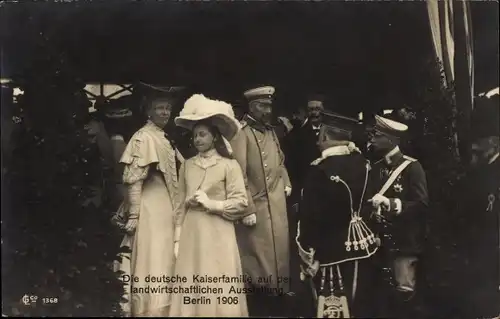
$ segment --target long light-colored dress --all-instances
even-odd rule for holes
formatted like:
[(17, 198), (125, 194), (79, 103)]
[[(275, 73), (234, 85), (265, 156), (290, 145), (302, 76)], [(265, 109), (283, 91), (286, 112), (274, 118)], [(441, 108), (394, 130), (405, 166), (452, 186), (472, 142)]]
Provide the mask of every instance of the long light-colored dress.
[[(179, 202), (178, 185), (178, 180), (176, 168), (176, 153), (165, 136), (165, 132), (150, 121), (145, 126), (135, 133), (128, 144), (121, 159), (121, 163), (125, 164), (123, 180), (127, 185), (142, 183), (142, 191), (140, 195), (140, 206), (138, 222), (134, 235), (126, 235), (121, 244), (130, 248), (132, 253), (122, 253), (122, 262), (116, 264), (115, 270), (120, 270), (131, 279), (125, 287), (127, 302), (123, 303), (122, 307), (126, 314), (136, 316), (164, 316), (168, 314), (169, 295), (164, 291), (152, 292), (152, 288), (166, 287), (167, 283), (156, 283), (146, 282), (148, 276), (172, 276), (175, 259), (173, 251), (174, 217), (174, 208)], [(130, 206), (129, 197), (121, 207), (123, 212), (127, 212)], [(144, 289), (149, 287), (149, 291)]]
[[(176, 224), (183, 226), (179, 243), (179, 252), (175, 268), (175, 275), (187, 276), (187, 282), (173, 287), (189, 288), (191, 286), (222, 288), (222, 293), (206, 293), (200, 292), (172, 294), (172, 299), (170, 316), (175, 317), (197, 316), (212, 317), (248, 317), (248, 312), (245, 294), (243, 292), (244, 285), (240, 257), (235, 232), (234, 221), (240, 219), (248, 204), (241, 168), (236, 160), (220, 156), (217, 151), (213, 150), (203, 156), (199, 154), (185, 162), (179, 173), (179, 189), (183, 198), (190, 199), (197, 190), (205, 191), (209, 199), (217, 201), (218, 210), (210, 212), (199, 207), (190, 207), (189, 204), (181, 205), (176, 215)], [(216, 278), (223, 276), (239, 279), (233, 283), (198, 283), (193, 276), (201, 277)], [(186, 303), (186, 300), (191, 300), (198, 298), (199, 304)], [(234, 293), (230, 292), (233, 287)]]

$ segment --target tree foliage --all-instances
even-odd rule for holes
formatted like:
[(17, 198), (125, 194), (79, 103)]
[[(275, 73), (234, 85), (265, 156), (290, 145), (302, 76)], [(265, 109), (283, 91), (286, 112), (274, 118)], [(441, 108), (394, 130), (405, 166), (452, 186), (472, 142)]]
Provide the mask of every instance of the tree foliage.
[[(40, 61), (22, 75), (19, 82), (24, 94), (17, 108), (21, 120), (17, 125), (14, 137), (12, 160), (3, 177), (2, 188), (8, 188), (3, 197), (9, 198), (9, 205), (2, 209), (2, 243), (3, 313), (7, 315), (40, 316), (115, 316), (120, 314), (119, 303), (124, 288), (111, 268), (119, 246), (119, 236), (110, 223), (110, 211), (103, 189), (107, 176), (97, 149), (88, 137), (84, 125), (88, 118), (89, 103), (81, 91), (82, 85), (73, 77), (65, 72), (64, 62), (57, 57), (41, 57)], [(37, 301), (27, 305), (20, 299), (25, 295), (38, 297)], [(57, 303), (45, 299), (57, 297)]]
[(415, 99), (417, 112), (417, 121), (414, 125), (419, 131), (416, 135), (416, 141), (419, 151), (419, 157), (426, 171), (430, 201), (427, 222), (427, 243), (421, 267), (425, 276), (425, 287), (422, 287), (425, 295), (427, 310), (433, 317), (454, 315), (454, 294), (460, 292), (456, 285), (453, 272), (457, 261), (460, 257), (456, 248), (457, 238), (454, 238), (453, 228), (454, 222), (454, 206), (449, 204), (456, 202), (455, 186), (464, 173), (464, 168), (458, 149), (456, 121), (459, 115), (455, 104), (454, 88), (445, 85), (442, 67), (438, 61), (430, 60), (422, 72), (417, 82), (417, 95)]

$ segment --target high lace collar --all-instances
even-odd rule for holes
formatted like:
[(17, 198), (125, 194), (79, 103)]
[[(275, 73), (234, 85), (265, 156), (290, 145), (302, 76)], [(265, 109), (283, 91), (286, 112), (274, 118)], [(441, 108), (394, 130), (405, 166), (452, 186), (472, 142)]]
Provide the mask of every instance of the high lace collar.
[(194, 159), (194, 163), (198, 166), (204, 169), (206, 169), (209, 167), (216, 165), (221, 158), (222, 158), (216, 149), (212, 149), (208, 151), (203, 153), (198, 153), (196, 157)]
[(205, 152), (199, 152), (198, 154), (201, 158), (205, 158), (205, 159), (213, 157), (214, 155), (218, 155), (218, 153), (216, 149), (214, 148), (211, 149)]

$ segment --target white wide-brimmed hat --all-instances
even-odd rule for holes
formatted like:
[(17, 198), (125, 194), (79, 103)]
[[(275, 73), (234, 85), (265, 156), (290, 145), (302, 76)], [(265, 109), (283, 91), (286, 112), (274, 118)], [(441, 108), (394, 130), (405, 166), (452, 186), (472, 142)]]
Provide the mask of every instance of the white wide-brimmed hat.
[(176, 117), (174, 121), (176, 125), (187, 129), (192, 130), (194, 125), (201, 120), (210, 119), (210, 122), (219, 129), (220, 133), (228, 140), (233, 139), (237, 132), (240, 130), (241, 126), (235, 117), (234, 112), (231, 105), (225, 102), (207, 98), (201, 94), (195, 94), (186, 101), (178, 117)]

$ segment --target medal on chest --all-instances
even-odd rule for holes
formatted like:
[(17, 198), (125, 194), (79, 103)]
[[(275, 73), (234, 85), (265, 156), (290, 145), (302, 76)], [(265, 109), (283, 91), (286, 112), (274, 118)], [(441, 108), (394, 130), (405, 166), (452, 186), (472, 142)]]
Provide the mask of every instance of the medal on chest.
[(403, 190), (404, 189), (402, 184), (401, 181), (401, 175), (399, 175), (396, 180), (395, 185), (394, 183), (393, 188), (394, 192), (399, 193), (401, 193)]
[(381, 180), (386, 180), (390, 174), (392, 172), (387, 168), (385, 167), (380, 169), (380, 176)]
[[(394, 184), (392, 187), (393, 191), (396, 193), (402, 193), (404, 189), (401, 179), (401, 175), (399, 175), (396, 179)], [(386, 181), (389, 177), (393, 171), (393, 170), (390, 169), (385, 167), (380, 169), (380, 177), (382, 181)]]

